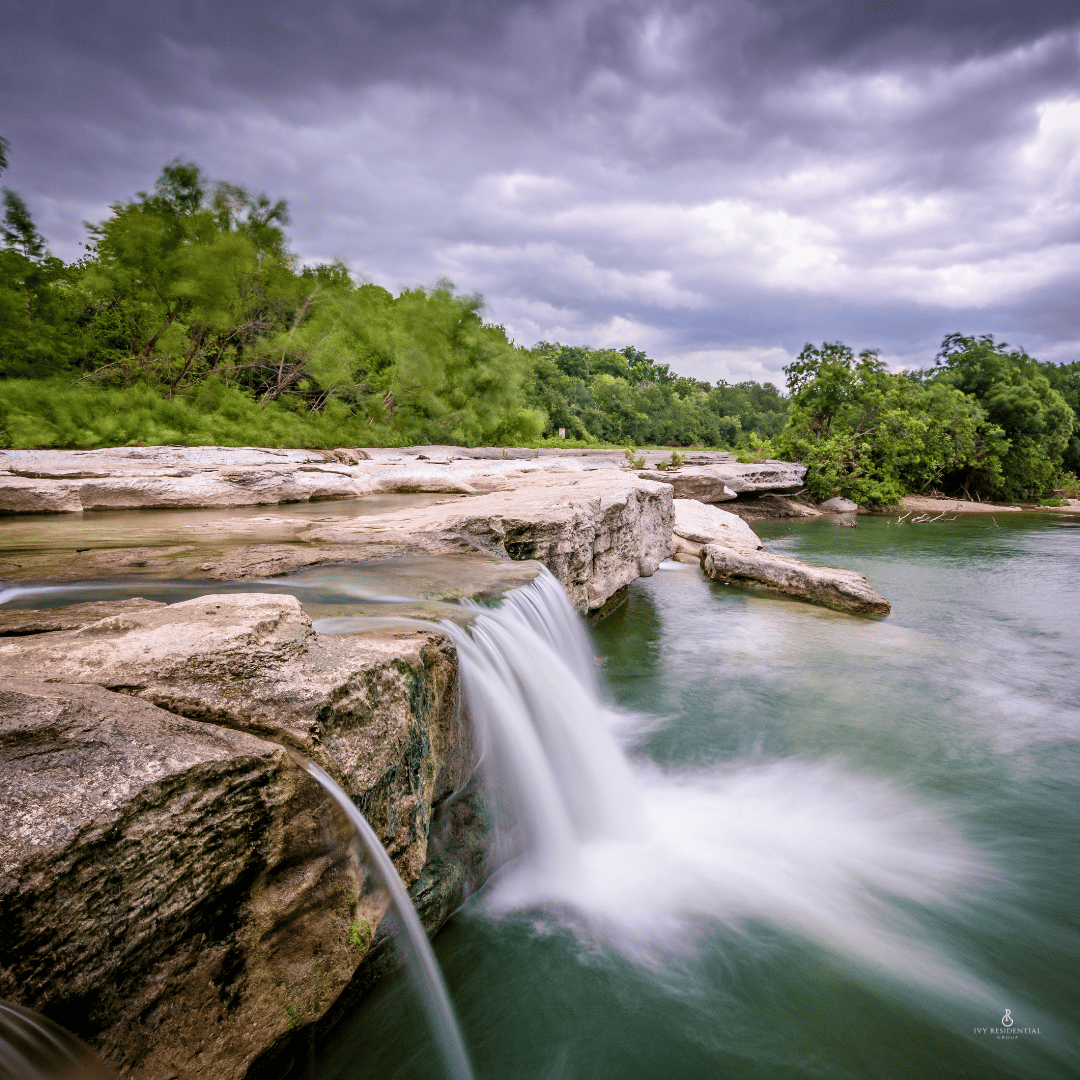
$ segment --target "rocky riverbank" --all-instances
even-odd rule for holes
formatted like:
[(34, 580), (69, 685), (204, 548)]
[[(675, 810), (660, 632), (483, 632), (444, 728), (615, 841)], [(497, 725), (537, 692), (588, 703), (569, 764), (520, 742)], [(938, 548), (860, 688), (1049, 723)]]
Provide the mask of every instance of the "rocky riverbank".
[[(780, 461), (745, 466), (724, 453), (699, 453), (677, 469), (627, 469), (625, 455), (609, 451), (558, 453), (464, 450), (446, 447), (326, 452), (248, 448), (127, 447), (88, 451), (0, 451), (0, 512), (70, 515), (84, 510), (226, 508), (301, 502), (313, 506), (310, 517), (294, 518), (288, 544), (244, 543), (223, 533), (192, 532), (191, 542), (150, 546), (139, 543), (78, 544), (73, 551), (56, 548), (47, 519), (40, 519), (41, 544), (20, 554), (0, 553), (0, 572), (10, 583), (94, 579), (124, 575), (222, 581), (271, 577), (311, 566), (385, 560), (411, 555), (479, 553), (510, 560), (535, 559), (550, 567), (581, 611), (599, 610), (636, 577), (651, 574), (671, 550), (671, 498), (690, 497), (708, 503), (799, 488), (805, 469)], [(318, 504), (367, 496), (420, 493), (446, 495), (446, 500), (343, 519), (319, 515)]]
[[(415, 590), (425, 603), (498, 594), (548, 566), (581, 612), (602, 612), (667, 557), (698, 561), (712, 577), (786, 592), (829, 605), (848, 585), (812, 591), (793, 572), (778, 576), (749, 524), (714, 504), (782, 497), (801, 486), (801, 467), (783, 463), (743, 466), (724, 455), (698, 455), (676, 470), (623, 468), (617, 453), (486, 455), (450, 448), (324, 453), (167, 447), (84, 452), (2, 452), (0, 490), (3, 584), (16, 589), (58, 582), (190, 582), (202, 595), (167, 605), (140, 598), (0, 614), (0, 922), (0, 994), (40, 1010), (87, 1039), (129, 1077), (247, 1078), (374, 977), (382, 902), (347, 855), (332, 806), (281, 747), (314, 756), (341, 784), (373, 823), (433, 933), (484, 875), (482, 827), (467, 787), (477, 761), (470, 730), (458, 707), (456, 654), (440, 633), (372, 620), (370, 631), (342, 636), (319, 635), (296, 597), (262, 592), (214, 593), (221, 583), (264, 579), (319, 565), (408, 576), (424, 558), (441, 563), (443, 584)], [(140, 531), (141, 515), (114, 515), (111, 540), (84, 510), (173, 507), (178, 519)], [(364, 495), (385, 500), (363, 514), (320, 514), (319, 504)], [(230, 517), (238, 508), (300, 500), (302, 514)], [(184, 511), (207, 506), (220, 509), (185, 526)], [(719, 567), (737, 556), (742, 577), (722, 578)]]
[[(407, 885), (416, 884), (428, 860), (428, 834), (441, 804), (466, 783), (476, 762), (469, 728), (458, 712), (456, 654), (441, 635), (411, 630), (333, 637), (316, 634), (294, 597), (233, 593), (170, 605), (137, 602), (87, 606), (61, 630), (9, 620), (0, 643), (0, 759), (0, 801), (6, 826), (0, 838), (0, 921), (0, 995), (33, 1006), (89, 1040), (128, 1076), (243, 1077), (253, 1060), (293, 1029), (324, 1014), (359, 969), (383, 913), (379, 895), (367, 896), (321, 789), (286, 758), (280, 744), (290, 745), (317, 759), (345, 787), (378, 831)], [(442, 885), (462, 899), (469, 875), (450, 838), (440, 855)]]

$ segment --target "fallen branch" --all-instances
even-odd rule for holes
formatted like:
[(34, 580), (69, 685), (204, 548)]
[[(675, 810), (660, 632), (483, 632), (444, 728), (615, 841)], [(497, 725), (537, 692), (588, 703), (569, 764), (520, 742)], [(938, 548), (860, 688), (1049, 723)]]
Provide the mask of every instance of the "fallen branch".
[(85, 380), (97, 377), (101, 373), (111, 368), (122, 366), (125, 361), (114, 361), (104, 365), (85, 375), (75, 380), (70, 384), (72, 387)]

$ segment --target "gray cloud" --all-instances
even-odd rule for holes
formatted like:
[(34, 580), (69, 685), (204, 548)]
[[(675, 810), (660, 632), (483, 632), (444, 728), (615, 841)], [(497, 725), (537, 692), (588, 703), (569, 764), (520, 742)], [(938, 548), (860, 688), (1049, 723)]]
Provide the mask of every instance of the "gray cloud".
[(306, 259), (338, 259), (393, 288), (446, 276), (488, 298), (490, 313), (524, 344), (543, 338), (640, 347), (704, 378), (771, 377), (805, 339), (841, 338), (858, 347), (880, 346), (895, 363), (925, 363), (946, 331), (994, 331), (1060, 360), (1080, 355), (1080, 321), (1071, 302), (1080, 273), (1078, 13), (1062, 2), (965, 4), (906, 0), (902, 10), (878, 12), (863, 2), (384, 2), (307, 4), (111, 3), (91, 6), (53, 1), (11, 18), (3, 46), (2, 130), (13, 142), (9, 182), (25, 193), (59, 254), (74, 255), (84, 219), (104, 216), (109, 201), (150, 185), (162, 162), (178, 155), (201, 161), (210, 172), (290, 199), (295, 244)]

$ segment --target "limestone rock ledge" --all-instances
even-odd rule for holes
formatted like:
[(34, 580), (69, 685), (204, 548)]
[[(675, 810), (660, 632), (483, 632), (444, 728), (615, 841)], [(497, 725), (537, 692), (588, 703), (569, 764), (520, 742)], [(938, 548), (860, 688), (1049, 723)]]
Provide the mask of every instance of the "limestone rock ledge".
[(706, 575), (714, 581), (793, 596), (839, 611), (862, 615), (887, 615), (891, 609), (889, 601), (869, 587), (864, 575), (848, 570), (810, 565), (786, 556), (763, 552), (739, 550), (713, 543), (704, 545), (700, 553), (700, 564)]
[(511, 491), (493, 492), (464, 500), (339, 521), (314, 527), (302, 537), (307, 541), (333, 545), (364, 544), (372, 551), (379, 547), (435, 553), (482, 550), (515, 560), (533, 559), (543, 563), (562, 583), (572, 603), (583, 612), (599, 608), (613, 595), (639, 577), (653, 575), (658, 565), (672, 553), (672, 487), (612, 469), (574, 475), (540, 475)]
[[(443, 827), (438, 862), (429, 864), (429, 836), (441, 807), (470, 777), (476, 755), (457, 706), (456, 654), (441, 636), (415, 631), (336, 637), (317, 636), (294, 597), (235, 593), (172, 605), (132, 604), (96, 622), (86, 612), (36, 628), (26, 619), (0, 646), (0, 913), (0, 994), (43, 1012), (94, 1044), (125, 1075), (147, 1080), (205, 1077), (239, 1080), (266, 1049), (325, 1014), (353, 978), (380, 924), (382, 892), (364, 894), (362, 871), (351, 865), (332, 803), (268, 735), (310, 753), (335, 775), (373, 823), (408, 886), (423, 880), (425, 896), (444, 878), (459, 900), (468, 876), (455, 852), (455, 829)], [(429, 911), (429, 930), (456, 904), (451, 898)]]
[[(618, 476), (627, 462), (619, 452), (493, 450), (482, 456), (451, 448), (426, 448), (316, 451), (289, 448), (163, 447), (116, 447), (93, 450), (0, 450), (0, 513), (70, 513), (88, 510), (165, 507), (236, 507), (355, 498), (369, 494), (422, 492), (468, 494), (513, 490), (538, 477), (598, 473)], [(734, 499), (738, 493), (790, 492), (801, 488), (806, 468), (795, 463), (771, 462), (739, 464), (723, 453), (690, 454), (683, 468), (640, 472), (641, 478), (674, 486), (676, 495), (712, 502)]]

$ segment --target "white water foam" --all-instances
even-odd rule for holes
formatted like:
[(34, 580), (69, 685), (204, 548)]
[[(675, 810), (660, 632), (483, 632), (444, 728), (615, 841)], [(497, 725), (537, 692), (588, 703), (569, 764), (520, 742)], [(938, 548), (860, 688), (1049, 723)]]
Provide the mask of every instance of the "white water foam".
[(985, 999), (988, 990), (929, 946), (918, 924), (919, 910), (957, 910), (964, 892), (986, 881), (990, 871), (943, 814), (882, 779), (854, 776), (841, 765), (788, 760), (747, 762), (676, 774), (628, 758), (611, 731), (616, 719), (598, 692), (588, 636), (556, 580), (545, 572), (533, 584), (511, 594), (500, 608), (480, 610), (470, 630), (442, 624), (458, 645), (463, 687), (470, 715), (482, 736), (485, 775), (494, 796), (496, 825), (513, 854), (484, 892), (481, 902), (492, 915), (540, 908), (650, 966), (693, 948), (709, 925), (742, 930), (762, 921), (820, 943), (874, 971), (973, 999)]

